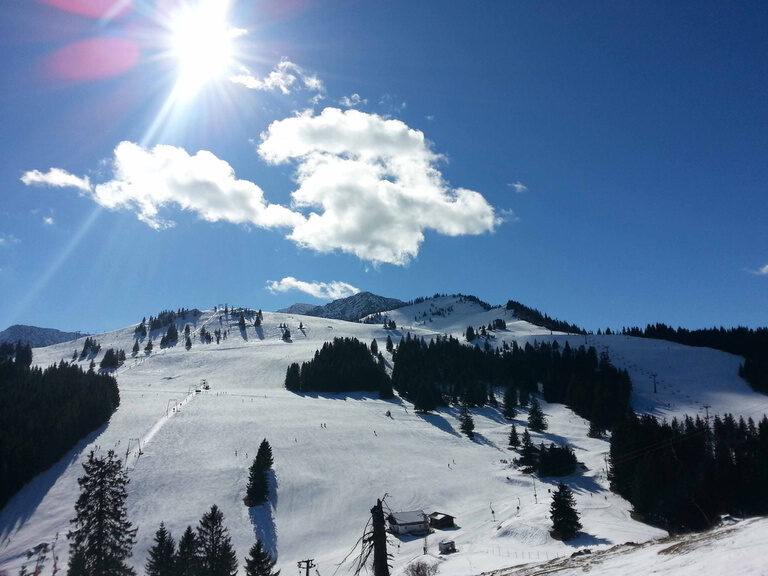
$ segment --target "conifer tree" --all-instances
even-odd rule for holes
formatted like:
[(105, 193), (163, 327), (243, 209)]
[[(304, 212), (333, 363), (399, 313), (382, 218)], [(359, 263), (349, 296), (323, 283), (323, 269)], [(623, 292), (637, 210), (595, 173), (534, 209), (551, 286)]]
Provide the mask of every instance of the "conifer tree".
[(271, 447), (265, 438), (260, 445), (255, 458), (249, 470), (249, 476), (244, 503), (249, 507), (257, 506), (267, 501), (269, 494), (268, 471), (272, 468), (273, 462), (273, 457)]
[(572, 492), (565, 484), (560, 483), (553, 496), (549, 514), (553, 524), (553, 535), (568, 541), (577, 535), (582, 526), (579, 521), (579, 515), (575, 508), (575, 500)]
[(137, 529), (133, 528), (127, 518), (126, 505), (128, 478), (122, 468), (122, 463), (111, 449), (104, 457), (96, 457), (94, 451), (90, 452), (87, 462), (83, 463), (84, 475), (77, 480), (81, 491), (75, 506), (76, 515), (71, 522), (73, 529), (66, 534), (70, 542), (70, 575), (77, 573), (87, 576), (133, 576), (134, 572), (126, 563), (134, 543)]
[(476, 335), (474, 330), (472, 326), (468, 326), (465, 333), (466, 338), (468, 342), (472, 342), (476, 337)]
[(517, 406), (517, 390), (511, 386), (507, 386), (505, 390), (503, 402), (503, 416), (509, 420), (514, 419), (517, 414), (516, 404)]
[(371, 343), (370, 348), (371, 354), (375, 357), (378, 353), (378, 345), (376, 339), (374, 338)]
[(152, 351), (153, 347), (152, 338), (148, 339), (147, 343), (144, 349), (146, 351), (145, 352), (149, 353)]
[(245, 559), (245, 572), (246, 576), (279, 576), (280, 570), (273, 571), (275, 563), (268, 551), (263, 548), (261, 541), (257, 539), (251, 548), (248, 555)]
[(175, 561), (175, 543), (171, 535), (166, 528), (162, 521), (156, 533), (153, 546), (149, 549), (147, 562), (145, 566), (145, 572), (147, 576), (176, 576), (174, 563)]
[(188, 526), (179, 541), (178, 548), (174, 559), (175, 571), (175, 576), (198, 576), (197, 545), (197, 540), (194, 532), (191, 526)]
[(536, 462), (537, 451), (533, 443), (527, 428), (523, 431), (522, 444), (520, 452), (520, 457), (518, 463), (522, 466), (529, 468), (535, 466)]
[(517, 448), (520, 444), (520, 440), (516, 428), (515, 424), (512, 424), (509, 436), (508, 446), (511, 448)]
[(244, 315), (241, 312), (240, 317), (238, 323), (238, 325), (241, 330), (245, 330), (245, 326), (246, 327)]
[(467, 406), (463, 405), (461, 409), (460, 416), (460, 429), (468, 438), (473, 439), (474, 437), (474, 421), (470, 412)]
[(236, 555), (227, 529), (223, 523), (224, 518), (222, 512), (214, 504), (208, 513), (203, 514), (198, 526), (196, 538), (197, 542), (197, 560), (199, 569), (197, 573), (201, 576), (236, 576), (238, 565)]
[(133, 346), (132, 351), (134, 355), (138, 353), (140, 348), (138, 340), (135, 340), (135, 342)]
[(537, 398), (533, 397), (531, 400), (528, 419), (528, 425), (530, 429), (539, 432), (543, 431), (547, 429), (547, 424), (546, 419)]
[(386, 350), (391, 353), (393, 350), (394, 346), (390, 335), (388, 333), (386, 343)]

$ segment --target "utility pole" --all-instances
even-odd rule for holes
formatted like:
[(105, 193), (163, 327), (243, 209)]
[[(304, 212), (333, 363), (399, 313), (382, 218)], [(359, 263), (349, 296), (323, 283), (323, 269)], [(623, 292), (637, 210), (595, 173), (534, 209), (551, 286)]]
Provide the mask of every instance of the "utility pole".
[[(387, 544), (385, 519), (381, 500), (377, 499), (376, 505), (371, 509), (372, 519), (372, 532), (373, 552), (374, 558), (373, 562), (374, 576), (389, 576), (389, 568), (387, 560)], [(426, 548), (426, 538), (425, 540), (425, 550)]]
[(300, 570), (304, 567), (306, 572), (305, 571), (306, 576), (309, 576), (310, 572), (310, 569), (315, 567), (314, 560), (312, 559), (306, 559), (308, 560), (303, 560), (298, 562), (298, 566)]
[(533, 484), (534, 493), (535, 501), (536, 505), (538, 502), (537, 497), (537, 493), (536, 488), (535, 479), (532, 478)]

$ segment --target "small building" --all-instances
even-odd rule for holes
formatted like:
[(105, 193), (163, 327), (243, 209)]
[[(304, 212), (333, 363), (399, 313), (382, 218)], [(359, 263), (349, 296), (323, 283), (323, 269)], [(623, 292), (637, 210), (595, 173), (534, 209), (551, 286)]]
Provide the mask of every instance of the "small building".
[(394, 534), (404, 534), (425, 532), (429, 532), (429, 523), (427, 515), (421, 510), (412, 511), (392, 512), (387, 517), (390, 531)]
[(448, 514), (443, 513), (435, 511), (429, 515), (429, 525), (433, 528), (443, 529), (456, 527), (455, 522), (455, 517)]
[(456, 552), (455, 541), (447, 539), (439, 542), (438, 546), (440, 554), (448, 554)]

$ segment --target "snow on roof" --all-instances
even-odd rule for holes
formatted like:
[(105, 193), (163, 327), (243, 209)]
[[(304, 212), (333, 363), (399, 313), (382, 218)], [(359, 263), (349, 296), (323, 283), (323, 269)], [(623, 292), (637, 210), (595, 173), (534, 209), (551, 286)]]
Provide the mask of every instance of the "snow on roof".
[(449, 514), (444, 513), (435, 511), (437, 512), (430, 513), (429, 517), (434, 519), (441, 520), (449, 518), (453, 519), (455, 517)]
[(414, 511), (408, 511), (394, 512), (390, 514), (390, 521), (394, 521), (394, 523), (401, 525), (405, 524), (424, 523), (426, 518), (425, 513), (421, 510), (416, 510)]

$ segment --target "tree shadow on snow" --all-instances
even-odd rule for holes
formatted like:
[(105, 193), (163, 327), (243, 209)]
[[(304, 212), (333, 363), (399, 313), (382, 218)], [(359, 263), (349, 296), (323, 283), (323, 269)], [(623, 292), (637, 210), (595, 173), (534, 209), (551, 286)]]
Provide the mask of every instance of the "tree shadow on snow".
[(69, 451), (58, 461), (49, 468), (35, 477), (11, 498), (0, 513), (0, 544), (4, 541), (12, 531), (21, 527), (34, 513), (46, 495), (71, 464), (77, 461), (83, 450), (106, 430), (108, 424), (104, 424), (77, 442), (73, 448)]
[(461, 436), (444, 417), (436, 413), (417, 413), (422, 419), (443, 431), (454, 436), (460, 437)]
[(274, 518), (274, 510), (276, 509), (278, 500), (277, 489), (277, 480), (274, 470), (268, 470), (269, 498), (267, 502), (263, 504), (249, 508), (249, 515), (255, 537), (262, 542), (263, 548), (269, 552), (273, 560), (277, 561), (277, 539), (276, 528)]
[(473, 438), (474, 442), (481, 445), (485, 445), (496, 449), (502, 451), (498, 446), (487, 438), (482, 434), (474, 431)]
[(256, 326), (255, 329), (257, 335), (260, 340), (264, 340), (264, 332), (262, 326)]
[(571, 547), (578, 548), (601, 545), (602, 544), (611, 544), (611, 541), (604, 538), (602, 538), (583, 532), (579, 532), (575, 538), (567, 541), (563, 541), (563, 543)]
[(244, 341), (248, 341), (248, 339), (247, 332), (245, 328), (239, 328), (240, 334), (242, 338)]

